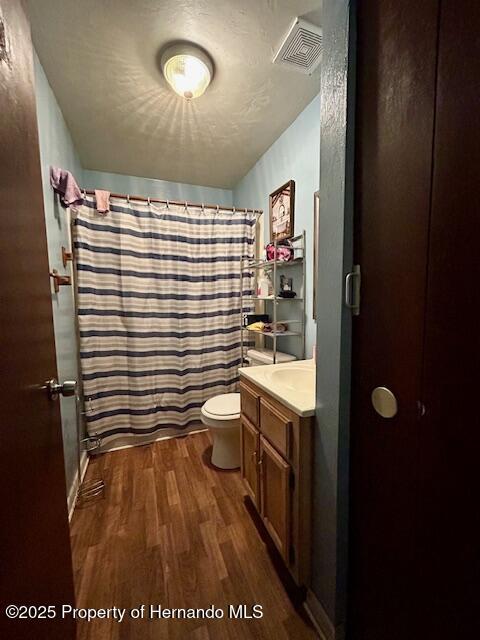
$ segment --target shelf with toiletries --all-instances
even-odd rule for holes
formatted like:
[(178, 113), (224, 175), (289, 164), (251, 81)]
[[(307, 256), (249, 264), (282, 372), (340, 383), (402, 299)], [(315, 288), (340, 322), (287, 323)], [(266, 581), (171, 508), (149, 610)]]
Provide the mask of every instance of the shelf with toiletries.
[(299, 257), (288, 261), (282, 260), (272, 260), (252, 261), (247, 264), (247, 267), (253, 269), (272, 269), (276, 264), (277, 268), (279, 267), (291, 267), (303, 264), (303, 257)]
[(261, 335), (273, 337), (292, 336), (302, 336), (302, 332), (290, 331), (292, 330), (278, 331), (271, 331), (254, 329), (250, 329), (247, 327), (245, 327), (244, 330)]
[(278, 302), (283, 301), (298, 301), (303, 302), (303, 297), (292, 297), (288, 298), (284, 297), (275, 297), (274, 295), (266, 296), (259, 296), (253, 295), (248, 298), (252, 300), (265, 301), (274, 301)]
[(271, 336), (275, 335), (278, 336), (302, 336), (302, 331), (289, 329), (290, 324), (302, 324), (302, 320), (294, 320), (277, 320), (275, 324), (268, 322), (270, 321), (265, 322), (256, 320), (252, 324), (242, 327), (243, 330), (248, 332), (255, 333), (262, 335)]
[[(249, 336), (256, 333), (260, 336), (269, 336), (273, 341), (273, 358), (275, 364), (277, 349), (276, 340), (280, 337), (292, 337), (301, 340), (300, 348), (292, 347), (297, 353), (297, 357), (304, 359), (305, 355), (305, 237), (305, 231), (284, 243), (273, 242), (265, 247), (265, 259), (243, 259), (240, 266), (241, 280), (245, 271), (250, 271), (250, 276), (254, 278), (253, 293), (241, 296), (241, 309), (249, 303), (257, 304), (257, 312), (262, 309), (263, 313), (241, 314), (241, 329), (246, 331)], [(279, 321), (277, 317), (277, 307), (280, 302), (295, 302), (295, 305), (287, 305), (289, 315), (293, 316), (290, 320)], [(244, 348), (244, 332), (242, 330), (242, 359)], [(284, 268), (298, 268), (289, 271), (284, 274)], [(278, 325), (282, 325), (282, 330), (274, 330)], [(281, 309), (286, 309), (283, 303)], [(291, 324), (298, 325), (291, 328)], [(240, 288), (243, 292), (243, 283)], [(268, 327), (264, 329), (263, 323)]]
[[(262, 320), (255, 319), (250, 322), (244, 323), (242, 324), (242, 328), (245, 329), (252, 323), (255, 322), (255, 323), (262, 322), (270, 324), (270, 318), (265, 317), (263, 320), (263, 316), (268, 314), (252, 314), (257, 316), (262, 316)], [(276, 324), (283, 324), (287, 325), (293, 323), (301, 324), (303, 320), (299, 319), (286, 319), (284, 320), (276, 320)], [(247, 314), (247, 317), (250, 317), (250, 314)]]

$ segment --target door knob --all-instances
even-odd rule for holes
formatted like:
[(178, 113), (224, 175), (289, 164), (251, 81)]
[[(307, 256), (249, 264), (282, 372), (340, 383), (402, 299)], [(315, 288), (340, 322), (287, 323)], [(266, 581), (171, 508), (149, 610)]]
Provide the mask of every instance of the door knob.
[(392, 418), (397, 414), (398, 406), (395, 395), (387, 387), (376, 387), (371, 394), (371, 398), (374, 409), (382, 418)]
[(70, 397), (75, 395), (77, 386), (77, 382), (73, 380), (67, 381), (60, 383), (54, 378), (48, 381), (47, 381), (45, 386), (50, 399), (55, 401), (59, 395), (66, 397)]

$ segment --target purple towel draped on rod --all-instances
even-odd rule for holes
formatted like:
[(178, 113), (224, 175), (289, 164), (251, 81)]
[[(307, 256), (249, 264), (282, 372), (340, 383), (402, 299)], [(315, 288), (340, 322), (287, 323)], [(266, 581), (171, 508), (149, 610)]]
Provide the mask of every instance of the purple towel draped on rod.
[(51, 166), (50, 169), (50, 183), (55, 192), (59, 194), (62, 206), (66, 208), (72, 205), (79, 205), (83, 203), (83, 199), (81, 191), (72, 173), (63, 169)]

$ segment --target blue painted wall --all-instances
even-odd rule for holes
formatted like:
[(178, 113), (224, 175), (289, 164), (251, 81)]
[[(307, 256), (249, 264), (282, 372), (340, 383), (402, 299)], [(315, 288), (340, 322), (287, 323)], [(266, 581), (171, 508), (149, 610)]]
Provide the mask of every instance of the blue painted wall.
[(232, 190), (227, 190), (200, 186), (132, 176), (85, 170), (83, 187), (87, 189), (103, 188), (112, 192), (175, 200), (186, 200), (190, 202), (199, 203), (217, 204), (225, 206), (232, 206)]
[[(295, 180), (296, 195), (295, 200), (295, 235), (306, 229), (306, 357), (310, 359), (316, 338), (316, 332), (312, 306), (313, 293), (312, 284), (313, 256), (313, 207), (314, 193), (319, 187), (320, 137), (320, 96), (317, 96), (302, 112), (265, 153), (239, 183), (234, 187), (233, 196), (234, 205), (240, 207), (246, 206), (264, 209), (264, 237), (265, 243), (269, 242), (269, 194), (286, 182), (291, 179)], [(298, 355), (298, 341), (294, 338), (282, 338), (278, 345), (279, 349)], [(296, 303), (282, 302), (282, 313), (288, 316), (285, 306)]]
[(323, 49), (321, 87), (321, 139), (320, 184), (321, 198), (317, 306), (317, 352), (316, 419), (314, 445), (312, 559), (311, 587), (330, 622), (325, 632), (326, 637), (345, 638), (347, 571), (348, 528), (349, 438), (352, 316), (343, 301), (345, 275), (352, 269), (353, 251), (353, 200), (355, 43), (354, 4), (347, 0), (324, 0), (322, 16), (323, 36)]
[[(49, 177), (49, 165), (58, 166), (71, 171), (80, 182), (83, 178), (82, 167), (65, 121), (37, 56), (34, 55), (37, 113), (47, 238), (50, 269), (57, 269), (60, 274), (70, 273), (70, 265), (65, 269), (62, 262), (61, 246), (70, 247), (69, 219), (66, 210), (61, 207), (50, 186)], [(59, 380), (79, 379), (73, 291), (71, 287), (61, 287), (58, 294), (52, 293), (52, 301), (58, 375)], [(77, 468), (77, 435), (75, 402), (73, 398), (60, 398), (67, 490), (71, 489), (75, 479)]]

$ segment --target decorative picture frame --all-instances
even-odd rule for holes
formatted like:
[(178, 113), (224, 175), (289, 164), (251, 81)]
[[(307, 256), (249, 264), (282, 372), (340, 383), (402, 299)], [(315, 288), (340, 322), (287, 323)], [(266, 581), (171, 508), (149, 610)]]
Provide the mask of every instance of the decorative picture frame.
[(294, 180), (290, 180), (270, 194), (269, 199), (270, 225), (270, 234), (272, 242), (283, 240), (293, 237), (294, 233), (294, 219), (295, 197), (295, 184)]
[(312, 278), (313, 286), (313, 318), (316, 322), (316, 309), (317, 289), (318, 281), (319, 259), (319, 241), (320, 237), (319, 233), (320, 221), (320, 191), (316, 191), (314, 194), (314, 206), (313, 213), (314, 217), (313, 224), (313, 280)]

